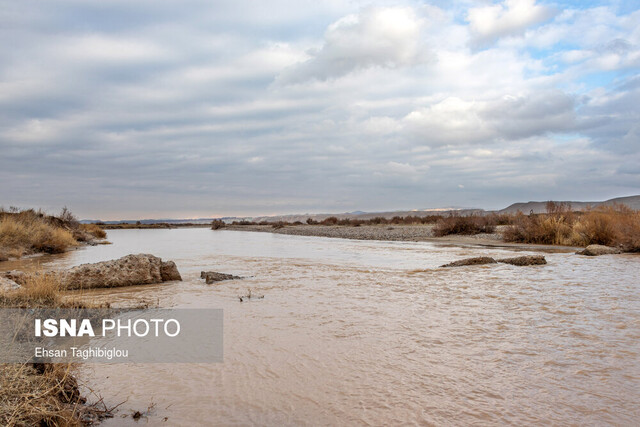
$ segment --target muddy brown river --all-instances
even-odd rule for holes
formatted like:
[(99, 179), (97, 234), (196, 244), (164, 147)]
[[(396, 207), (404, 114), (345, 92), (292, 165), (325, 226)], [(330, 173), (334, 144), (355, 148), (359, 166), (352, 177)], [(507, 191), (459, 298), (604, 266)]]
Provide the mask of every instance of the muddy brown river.
[[(92, 291), (90, 296), (118, 303), (136, 300), (158, 301), (162, 307), (207, 307), (224, 309), (224, 362), (216, 364), (94, 364), (81, 367), (79, 378), (103, 397), (108, 406), (124, 402), (115, 417), (103, 425), (428, 425), (638, 425), (640, 410), (640, 255), (581, 257), (568, 252), (546, 253), (548, 266), (517, 267), (504, 264), (441, 269), (437, 266), (464, 257), (483, 255), (501, 257), (536, 253), (493, 248), (448, 246), (435, 243), (361, 241), (202, 229), (176, 229), (172, 230), (109, 230), (110, 246), (90, 247), (65, 254), (4, 264), (2, 269), (31, 268), (38, 263), (61, 267), (116, 258), (131, 253), (150, 253), (176, 262), (185, 281), (138, 287)], [(206, 285), (199, 278), (201, 269), (246, 276), (241, 280)], [(154, 404), (149, 416), (136, 422), (128, 415)], [(237, 298), (249, 289), (265, 298), (243, 303)]]

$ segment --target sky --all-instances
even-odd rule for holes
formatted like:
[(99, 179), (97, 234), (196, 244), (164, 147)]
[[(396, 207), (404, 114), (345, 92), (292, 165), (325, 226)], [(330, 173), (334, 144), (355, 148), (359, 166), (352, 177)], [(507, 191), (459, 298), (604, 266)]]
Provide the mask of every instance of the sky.
[(420, 1), (298, 0), (249, 1), (63, 0), (58, 1), (0, 0), (0, 206), (40, 207), (53, 213), (66, 205), (81, 218), (105, 219), (178, 218), (417, 209), (457, 206), (493, 209), (528, 200), (601, 200), (640, 193), (640, 1), (557, 1), (509, 0)]

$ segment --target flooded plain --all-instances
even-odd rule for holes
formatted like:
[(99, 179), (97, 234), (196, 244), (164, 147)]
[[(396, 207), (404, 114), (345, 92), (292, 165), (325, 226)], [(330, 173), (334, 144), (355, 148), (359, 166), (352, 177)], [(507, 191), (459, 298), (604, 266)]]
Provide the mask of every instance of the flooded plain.
[[(103, 425), (398, 425), (480, 425), (527, 424), (634, 425), (640, 416), (640, 255), (585, 257), (568, 252), (546, 253), (548, 265), (519, 267), (503, 264), (441, 269), (437, 266), (461, 258), (484, 255), (498, 258), (536, 253), (509, 249), (452, 246), (435, 243), (363, 241), (232, 231), (200, 229), (109, 230), (109, 239), (114, 245), (91, 247), (65, 254), (5, 264), (2, 269), (18, 268), (27, 269), (42, 263), (61, 268), (116, 258), (131, 253), (150, 253), (176, 262), (184, 282), (86, 292), (93, 297), (117, 303), (139, 300), (158, 302), (163, 307), (207, 307), (224, 309), (224, 362), (216, 364), (145, 364), (84, 365), (79, 377), (111, 406), (124, 401), (114, 419), (108, 420)], [(200, 278), (201, 269), (246, 277), (207, 286)], [(238, 297), (249, 290), (265, 298), (241, 303)], [(150, 414), (136, 423), (129, 415), (136, 410), (143, 412), (152, 404)]]

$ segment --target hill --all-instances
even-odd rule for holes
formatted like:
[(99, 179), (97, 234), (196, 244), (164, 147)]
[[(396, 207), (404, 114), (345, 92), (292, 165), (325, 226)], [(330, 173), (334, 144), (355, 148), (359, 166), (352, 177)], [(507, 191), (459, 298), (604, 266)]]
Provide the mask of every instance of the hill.
[[(616, 204), (622, 204), (636, 210), (640, 210), (640, 195), (632, 196), (615, 198), (600, 202), (596, 201), (590, 202), (564, 201), (555, 201), (558, 203), (566, 203), (571, 205), (572, 210), (577, 211), (581, 211), (599, 206), (610, 206)], [(515, 203), (501, 210), (497, 211), (499, 213), (508, 213), (508, 214), (520, 212), (527, 214), (533, 211), (533, 213), (542, 213), (546, 212), (546, 201), (532, 201), (524, 203)]]

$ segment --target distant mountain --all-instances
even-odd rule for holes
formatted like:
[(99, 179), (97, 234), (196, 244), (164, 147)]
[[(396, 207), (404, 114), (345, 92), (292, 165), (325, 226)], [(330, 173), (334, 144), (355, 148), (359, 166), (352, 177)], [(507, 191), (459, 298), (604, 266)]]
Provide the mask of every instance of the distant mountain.
[[(139, 220), (143, 224), (167, 223), (172, 224), (208, 224), (215, 219), (219, 219), (228, 223), (245, 220), (260, 222), (276, 222), (280, 221), (291, 222), (299, 221), (304, 223), (310, 218), (316, 221), (321, 221), (329, 217), (336, 217), (340, 219), (360, 219), (365, 220), (377, 217), (382, 217), (390, 219), (396, 216), (402, 217), (411, 216), (423, 217), (433, 215), (448, 215), (454, 213), (461, 215), (499, 213), (515, 213), (520, 212), (528, 214), (532, 211), (536, 213), (545, 213), (547, 201), (532, 201), (515, 203), (501, 210), (495, 211), (486, 211), (482, 209), (472, 208), (452, 207), (412, 210), (377, 212), (370, 212), (356, 211), (347, 213), (295, 214), (274, 216), (244, 217), (203, 218), (191, 219), (149, 219)], [(573, 211), (578, 211), (603, 205), (608, 206), (616, 204), (621, 204), (640, 211), (640, 195), (635, 196), (621, 197), (600, 202), (556, 201), (558, 203), (570, 203)], [(101, 221), (106, 224), (135, 223), (138, 220), (120, 220), (118, 221)], [(81, 220), (82, 223), (95, 223), (99, 220)]]
[[(625, 205), (633, 209), (638, 210), (640, 209), (640, 195), (635, 196), (621, 197), (607, 200), (602, 202), (595, 201), (591, 202), (561, 201), (555, 201), (559, 203), (567, 203), (571, 205), (572, 210), (579, 211), (600, 206), (610, 206), (616, 204)], [(545, 213), (547, 201), (532, 201), (524, 203), (515, 203), (502, 210), (496, 211), (499, 213), (517, 213), (518, 211), (527, 214), (533, 211), (533, 213)]]
[(450, 213), (456, 212), (462, 215), (468, 215), (476, 213), (481, 213), (486, 212), (481, 209), (469, 208), (441, 208), (437, 209), (412, 210), (398, 211), (374, 212), (364, 212), (360, 211), (345, 213), (300, 214), (273, 216), (254, 217), (252, 221), (259, 222), (265, 221), (268, 222), (276, 222), (281, 221), (290, 222), (294, 222), (298, 221), (303, 222), (310, 218), (316, 221), (321, 221), (330, 217), (335, 217), (339, 219), (358, 219), (365, 220), (377, 217), (381, 217), (390, 219), (396, 216), (402, 217), (411, 216), (423, 217), (433, 215), (446, 215)]

